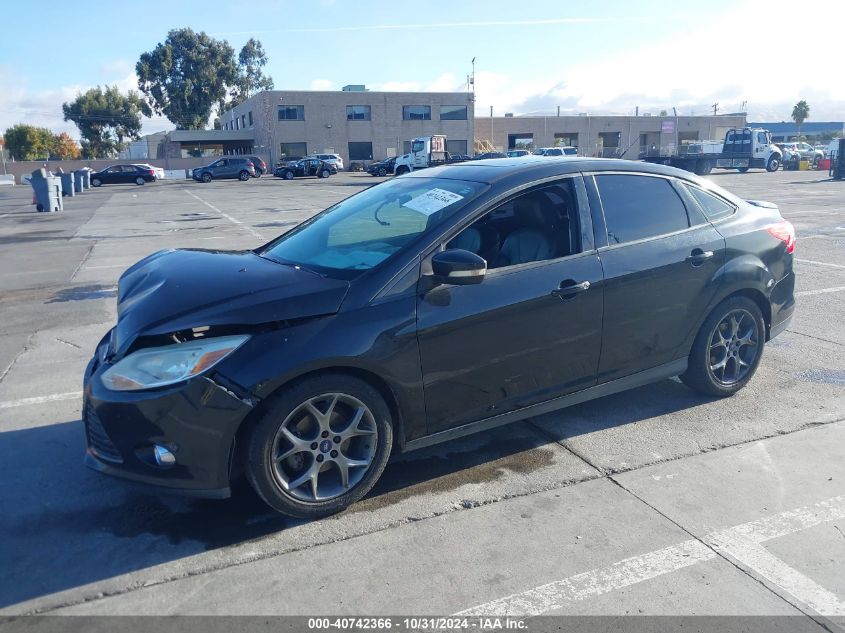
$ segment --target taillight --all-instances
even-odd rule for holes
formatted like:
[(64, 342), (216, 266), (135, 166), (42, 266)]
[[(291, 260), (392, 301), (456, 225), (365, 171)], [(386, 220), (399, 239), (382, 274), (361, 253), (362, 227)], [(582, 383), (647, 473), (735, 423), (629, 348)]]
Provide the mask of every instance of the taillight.
[(789, 221), (784, 220), (769, 226), (767, 230), (769, 234), (785, 243), (787, 252), (791, 254), (794, 252), (796, 243), (795, 229)]
[(250, 167), (254, 168), (254, 166), (253, 162), (248, 162), (247, 165), (247, 167)]

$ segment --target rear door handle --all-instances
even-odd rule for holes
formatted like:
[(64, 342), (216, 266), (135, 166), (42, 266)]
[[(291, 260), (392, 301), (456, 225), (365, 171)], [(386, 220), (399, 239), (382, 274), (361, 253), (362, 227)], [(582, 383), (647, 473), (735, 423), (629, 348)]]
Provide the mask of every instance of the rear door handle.
[(686, 261), (690, 263), (694, 266), (698, 266), (702, 264), (706, 261), (714, 257), (714, 251), (704, 251), (697, 248), (692, 251), (690, 255), (686, 257)]
[(570, 298), (589, 289), (591, 285), (589, 281), (585, 281), (578, 283), (571, 279), (563, 280), (558, 289), (552, 291), (552, 294), (564, 299)]

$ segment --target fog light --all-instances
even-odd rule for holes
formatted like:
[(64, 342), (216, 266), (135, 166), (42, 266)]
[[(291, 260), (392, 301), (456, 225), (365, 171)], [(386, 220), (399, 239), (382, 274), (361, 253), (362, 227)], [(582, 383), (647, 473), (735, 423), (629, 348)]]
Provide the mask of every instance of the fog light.
[(175, 456), (171, 451), (164, 447), (159, 445), (154, 445), (154, 455), (156, 463), (159, 466), (167, 468), (172, 467), (176, 462)]

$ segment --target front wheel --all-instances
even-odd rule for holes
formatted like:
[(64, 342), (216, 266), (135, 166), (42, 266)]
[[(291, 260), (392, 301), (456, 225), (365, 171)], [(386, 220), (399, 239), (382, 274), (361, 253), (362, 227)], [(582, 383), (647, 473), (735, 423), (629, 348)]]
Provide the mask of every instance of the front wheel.
[(312, 519), (330, 515), (341, 511), (364, 496), (378, 480), (389, 458), (393, 440), (391, 415), (388, 407), (378, 391), (369, 384), (355, 377), (329, 374), (304, 380), (277, 395), (253, 430), (248, 441), (246, 470), (249, 481), (265, 502), (277, 511), (292, 517)]
[(249, 180), (251, 177), (248, 171), (244, 170), (242, 170), (239, 174), (239, 180), (244, 182)]
[(102, 181), (98, 178), (95, 178), (91, 180), (91, 185), (94, 187), (99, 187), (102, 185)]
[(780, 161), (777, 156), (771, 156), (767, 164), (766, 168), (768, 172), (775, 172), (779, 169), (780, 165)]
[(397, 168), (396, 167), (395, 174), (396, 176), (400, 176), (406, 173), (409, 173), (410, 169), (406, 166), (401, 166)]
[(283, 177), (286, 180), (293, 180), (294, 178), (294, 173), (291, 171), (288, 171), (284, 172)]
[(733, 395), (747, 384), (755, 372), (761, 360), (765, 338), (765, 324), (760, 310), (756, 303), (746, 297), (731, 297), (720, 303), (706, 319), (695, 339), (690, 353), (687, 371), (679, 377), (688, 386), (706, 395), (721, 397)]
[(378, 170), (378, 176), (383, 177), (387, 176), (387, 172), (386, 168), (382, 167), (381, 166)]
[(202, 182), (207, 183), (209, 183), (212, 179), (212, 177), (210, 173), (206, 172), (202, 174), (201, 178)]

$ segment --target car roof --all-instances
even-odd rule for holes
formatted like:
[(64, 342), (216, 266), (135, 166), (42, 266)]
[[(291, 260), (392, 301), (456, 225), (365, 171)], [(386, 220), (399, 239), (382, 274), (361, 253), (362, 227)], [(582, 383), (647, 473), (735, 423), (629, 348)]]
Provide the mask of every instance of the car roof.
[(506, 180), (513, 180), (515, 184), (544, 178), (581, 172), (604, 171), (629, 171), (679, 177), (690, 180), (695, 180), (690, 172), (671, 167), (639, 161), (568, 156), (555, 157), (532, 156), (528, 157), (473, 160), (454, 165), (447, 165), (411, 172), (401, 177), (432, 177), (480, 182), (490, 184)]

